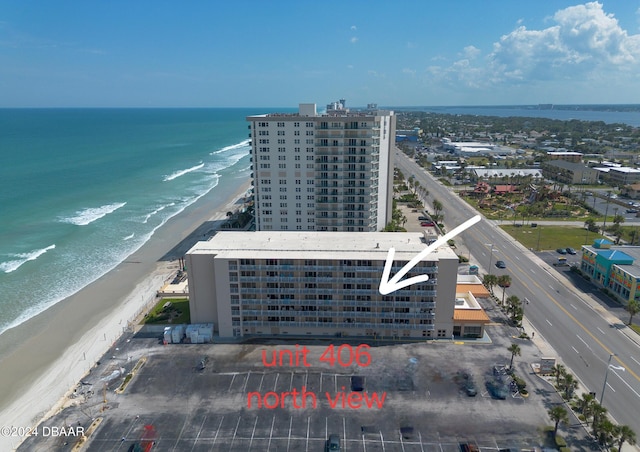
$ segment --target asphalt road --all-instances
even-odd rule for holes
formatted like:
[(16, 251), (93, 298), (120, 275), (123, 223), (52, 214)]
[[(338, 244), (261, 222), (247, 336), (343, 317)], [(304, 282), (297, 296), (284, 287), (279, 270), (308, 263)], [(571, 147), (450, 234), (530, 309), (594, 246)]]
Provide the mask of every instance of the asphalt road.
[[(471, 253), (471, 262), (495, 274), (509, 273), (513, 282), (506, 293), (530, 300), (525, 306), (525, 316), (539, 334), (554, 348), (565, 364), (589, 391), (595, 392), (598, 400), (602, 397), (604, 383), (606, 378), (603, 404), (618, 423), (629, 425), (635, 432), (640, 432), (640, 346), (632, 338), (634, 334), (618, 319), (557, 273), (555, 269), (524, 248), (497, 226), (495, 222), (484, 219), (462, 234), (456, 241), (462, 240)], [(450, 230), (475, 215), (476, 211), (402, 153), (397, 153), (396, 165), (408, 178), (411, 174), (430, 191), (429, 199), (437, 198), (444, 206), (445, 226)], [(494, 264), (497, 259), (506, 262), (506, 269), (497, 269)]]

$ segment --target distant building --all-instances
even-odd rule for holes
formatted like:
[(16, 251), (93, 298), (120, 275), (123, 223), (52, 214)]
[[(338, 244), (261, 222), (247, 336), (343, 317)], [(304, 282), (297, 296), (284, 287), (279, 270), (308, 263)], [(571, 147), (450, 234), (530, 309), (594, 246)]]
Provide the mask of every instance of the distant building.
[(583, 154), (578, 152), (566, 151), (552, 151), (546, 153), (548, 160), (559, 160), (571, 162), (576, 163), (582, 162)]
[[(220, 337), (265, 336), (328, 336), (423, 338), (451, 338), (454, 331), (454, 310), (457, 298), (468, 298), (466, 308), (475, 312), (479, 306), (465, 293), (471, 291), (468, 287), (456, 296), (458, 257), (448, 246), (441, 247), (416, 265), (404, 278), (425, 274), (431, 279), (382, 296), (378, 290), (389, 248), (396, 249), (392, 275), (425, 248), (425, 237), (419, 233), (393, 233), (303, 232), (220, 232), (209, 241), (197, 243), (185, 256), (189, 275), (190, 310), (192, 323), (213, 323)], [(482, 333), (483, 318), (475, 314), (458, 318), (459, 334), (470, 336)]]
[(392, 111), (350, 112), (345, 106), (345, 99), (328, 105), (326, 114), (317, 114), (315, 104), (300, 104), (298, 113), (292, 114), (277, 113), (247, 117), (251, 134), (251, 153), (255, 202), (256, 229), (261, 231), (276, 230), (354, 231), (367, 232), (382, 230), (391, 219), (394, 145), (396, 117)]
[(640, 170), (638, 169), (626, 167), (611, 167), (606, 174), (607, 180), (611, 185), (622, 186), (632, 184), (640, 181)]
[(598, 180), (599, 172), (596, 170), (581, 163), (575, 163), (564, 160), (550, 160), (542, 163), (543, 174), (547, 179), (566, 184), (595, 184)]

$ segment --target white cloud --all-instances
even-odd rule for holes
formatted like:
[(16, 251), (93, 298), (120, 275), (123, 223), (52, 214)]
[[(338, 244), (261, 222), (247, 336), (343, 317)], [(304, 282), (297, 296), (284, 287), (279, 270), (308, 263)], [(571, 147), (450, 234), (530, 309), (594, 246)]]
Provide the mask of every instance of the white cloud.
[(353, 25), (349, 28), (353, 31), (356, 31), (357, 29), (358, 28), (354, 25)]
[(613, 15), (604, 13), (601, 3), (591, 2), (557, 11), (553, 17), (554, 25), (542, 30), (528, 30), (525, 26), (520, 26), (510, 33), (501, 37), (499, 41), (494, 44), (493, 51), (489, 56), (490, 68), (504, 74), (505, 79), (528, 79), (541, 80), (565, 77), (577, 77), (586, 78), (597, 72), (625, 71), (640, 64), (640, 35), (630, 35), (622, 29)]
[(411, 76), (415, 76), (416, 72), (414, 69), (407, 68), (403, 68), (402, 71), (403, 74), (406, 74)]
[(460, 51), (456, 60), (446, 62), (438, 58), (432, 59), (432, 65), (421, 74), (426, 84), (435, 84), (452, 89), (484, 90), (488, 93), (500, 89), (517, 89), (523, 92), (529, 90), (563, 86), (574, 91), (598, 90), (604, 93), (616, 89), (620, 92), (640, 92), (639, 83), (635, 75), (640, 71), (640, 34), (631, 34), (621, 27), (614, 15), (604, 12), (602, 3), (591, 2), (558, 10), (546, 23), (546, 28), (529, 29), (520, 22), (515, 29), (497, 39), (488, 55), (471, 44)]
[(351, 43), (354, 44), (358, 41), (358, 38), (356, 37), (351, 37), (350, 40)]

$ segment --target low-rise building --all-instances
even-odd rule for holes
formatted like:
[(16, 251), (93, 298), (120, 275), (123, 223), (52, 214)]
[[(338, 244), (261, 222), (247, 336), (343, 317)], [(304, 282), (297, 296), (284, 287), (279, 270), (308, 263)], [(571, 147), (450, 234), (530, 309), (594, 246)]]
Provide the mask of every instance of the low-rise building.
[[(222, 337), (262, 336), (331, 336), (417, 338), (451, 338), (453, 334), (458, 258), (448, 246), (442, 246), (421, 261), (402, 278), (428, 274), (429, 280), (383, 295), (378, 290), (389, 248), (395, 248), (392, 276), (426, 247), (426, 239), (422, 233), (379, 233), (258, 231), (254, 232), (221, 232), (208, 241), (198, 243), (185, 255), (188, 270), (191, 319), (192, 323), (215, 323), (216, 332)], [(460, 329), (461, 334), (475, 334), (473, 330)]]
[(575, 163), (563, 160), (552, 160), (543, 162), (542, 167), (543, 173), (546, 178), (566, 184), (595, 184), (598, 180), (599, 172), (593, 168), (588, 167), (581, 163)]
[(634, 246), (613, 246), (611, 242), (605, 239), (599, 239), (591, 246), (582, 246), (581, 270), (589, 276), (591, 280), (596, 286), (608, 289), (611, 294), (624, 303), (634, 299), (640, 301), (640, 266), (639, 262), (640, 256), (640, 247)]
[(548, 160), (558, 160), (571, 162), (578, 163), (582, 162), (583, 154), (578, 152), (568, 151), (551, 151), (546, 153)]

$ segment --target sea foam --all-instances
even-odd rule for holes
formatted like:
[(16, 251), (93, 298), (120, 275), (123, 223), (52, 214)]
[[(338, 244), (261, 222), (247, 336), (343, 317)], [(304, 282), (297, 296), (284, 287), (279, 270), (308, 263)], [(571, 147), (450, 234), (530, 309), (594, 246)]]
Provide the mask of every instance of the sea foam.
[(121, 203), (110, 204), (95, 208), (87, 208), (76, 212), (75, 216), (63, 218), (62, 221), (68, 223), (80, 226), (87, 225), (109, 214), (126, 205), (126, 201)]
[(0, 263), (0, 271), (7, 273), (12, 272), (16, 270), (25, 263), (29, 261), (33, 261), (50, 250), (55, 249), (55, 243), (45, 248), (32, 251), (28, 253), (15, 254), (11, 256), (18, 258), (18, 259), (11, 260), (6, 262)]
[(249, 145), (251, 140), (250, 139), (246, 139), (246, 140), (236, 144), (224, 147), (218, 150), (211, 152), (210, 155), (214, 155), (218, 154), (232, 150), (241, 148)]
[(177, 171), (171, 174), (172, 175), (165, 176), (163, 180), (166, 182), (166, 181), (170, 181), (189, 173), (195, 171), (204, 167), (204, 163), (201, 163), (201, 164), (182, 170)]

